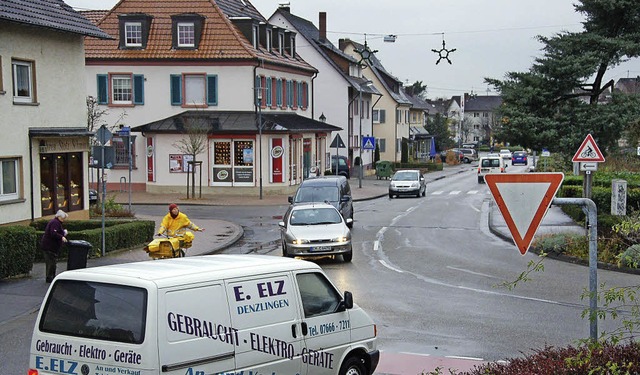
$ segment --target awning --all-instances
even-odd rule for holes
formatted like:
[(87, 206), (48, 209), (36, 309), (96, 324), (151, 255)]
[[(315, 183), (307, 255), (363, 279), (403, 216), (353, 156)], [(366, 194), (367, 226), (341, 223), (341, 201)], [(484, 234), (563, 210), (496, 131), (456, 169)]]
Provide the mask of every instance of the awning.
[(29, 136), (34, 138), (61, 137), (90, 137), (95, 134), (85, 128), (81, 128), (51, 127), (46, 128), (29, 128)]

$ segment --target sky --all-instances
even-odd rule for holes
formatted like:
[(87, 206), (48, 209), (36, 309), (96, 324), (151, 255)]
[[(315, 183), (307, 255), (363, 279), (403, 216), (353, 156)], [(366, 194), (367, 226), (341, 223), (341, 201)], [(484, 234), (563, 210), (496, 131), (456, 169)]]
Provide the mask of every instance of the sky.
[[(466, 93), (481, 95), (497, 95), (493, 88), (484, 83), (484, 77), (504, 79), (507, 72), (527, 72), (541, 52), (542, 44), (537, 41), (536, 35), (550, 36), (562, 31), (581, 31), (584, 17), (573, 9), (574, 0), (332, 0), (250, 0), (267, 20), (282, 3), (289, 4), (292, 14), (311, 21), (318, 27), (318, 12), (327, 12), (327, 37), (337, 47), (339, 38), (349, 38), (362, 44), (366, 41), (371, 50), (377, 50), (376, 56), (388, 71), (405, 84), (410, 85), (419, 80), (426, 86), (428, 98), (448, 98)], [(640, 76), (640, 59), (634, 59), (608, 71), (605, 80)], [(111, 9), (118, 0), (63, 0), (77, 10), (98, 9)], [(386, 35), (396, 35), (394, 43), (383, 41)], [(300, 54), (308, 46), (298, 44)], [(436, 64), (441, 55), (450, 59), (451, 65), (444, 57)]]

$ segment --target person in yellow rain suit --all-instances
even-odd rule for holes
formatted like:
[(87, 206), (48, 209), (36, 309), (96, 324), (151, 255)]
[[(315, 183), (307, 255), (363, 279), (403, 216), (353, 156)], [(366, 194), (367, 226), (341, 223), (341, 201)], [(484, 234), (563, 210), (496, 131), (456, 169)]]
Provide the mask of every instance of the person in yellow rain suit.
[(169, 205), (169, 213), (163, 218), (157, 235), (159, 236), (165, 234), (169, 237), (184, 237), (189, 240), (193, 240), (193, 234), (186, 231), (189, 229), (196, 231), (204, 231), (204, 229), (200, 228), (190, 221), (186, 214), (180, 212), (178, 205), (173, 203)]

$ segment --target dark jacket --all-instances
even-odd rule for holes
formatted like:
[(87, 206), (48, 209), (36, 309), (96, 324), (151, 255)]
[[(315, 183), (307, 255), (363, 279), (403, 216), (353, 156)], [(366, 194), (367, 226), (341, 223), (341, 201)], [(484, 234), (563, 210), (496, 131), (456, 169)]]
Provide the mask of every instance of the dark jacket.
[(63, 244), (64, 230), (61, 221), (54, 217), (47, 225), (45, 229), (44, 234), (41, 241), (41, 249), (55, 254), (59, 255), (61, 249)]

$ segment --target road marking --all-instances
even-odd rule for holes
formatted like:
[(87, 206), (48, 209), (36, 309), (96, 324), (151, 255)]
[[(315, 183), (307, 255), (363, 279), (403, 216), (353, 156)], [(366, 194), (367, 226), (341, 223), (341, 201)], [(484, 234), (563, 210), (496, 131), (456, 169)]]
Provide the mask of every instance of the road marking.
[(423, 353), (406, 352), (399, 352), (402, 354), (412, 355), (419, 356), (429, 357), (430, 355), (431, 354)]
[(375, 241), (374, 242), (374, 246), (373, 250), (376, 251), (380, 250), (379, 249), (379, 241), (377, 240)]
[(452, 191), (448, 194), (451, 195), (457, 195), (461, 193), (460, 191)]
[(470, 360), (480, 361), (484, 361), (484, 359), (480, 358), (473, 357), (457, 356), (445, 356), (445, 358), (455, 359)]
[(499, 279), (498, 277), (493, 276), (481, 273), (475, 272), (465, 269), (455, 267), (447, 266), (447, 268), (459, 271), (464, 272), (475, 275), (482, 276), (490, 278)]
[(395, 271), (399, 273), (403, 273), (405, 272), (401, 270), (393, 267), (389, 265), (383, 260), (379, 260), (380, 263), (387, 268), (391, 270)]
[(432, 192), (431, 195), (440, 195), (444, 193), (443, 191), (434, 191), (436, 192)]
[(416, 209), (417, 206), (413, 206), (406, 210), (407, 214), (408, 213), (412, 212), (415, 208)]
[(476, 194), (479, 192), (476, 190), (470, 190), (472, 191), (468, 191), (467, 194)]

